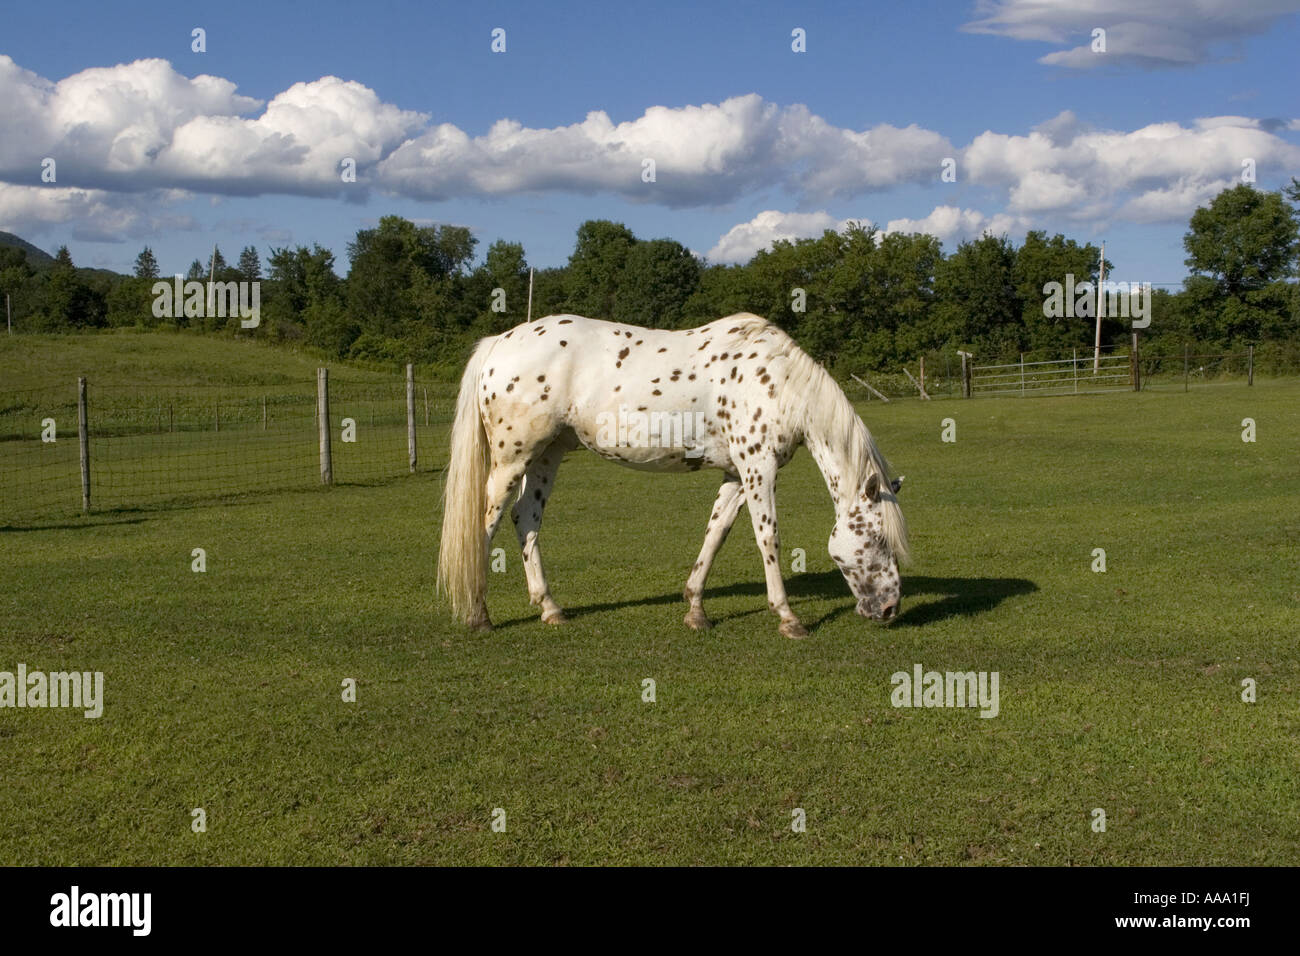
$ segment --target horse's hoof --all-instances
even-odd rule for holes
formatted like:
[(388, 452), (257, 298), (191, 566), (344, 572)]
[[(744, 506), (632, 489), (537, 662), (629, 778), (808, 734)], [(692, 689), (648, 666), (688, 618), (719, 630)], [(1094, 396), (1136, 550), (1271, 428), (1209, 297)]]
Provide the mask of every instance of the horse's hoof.
[(783, 621), (780, 626), (780, 633), (784, 636), (791, 639), (802, 639), (808, 637), (808, 631), (798, 620), (793, 621)]
[(547, 624), (556, 625), (567, 623), (568, 619), (562, 610), (556, 609), (555, 611), (542, 614), (542, 621)]
[(695, 630), (707, 630), (712, 628), (712, 623), (700, 609), (694, 609), (687, 613), (684, 619), (684, 623), (689, 627)]

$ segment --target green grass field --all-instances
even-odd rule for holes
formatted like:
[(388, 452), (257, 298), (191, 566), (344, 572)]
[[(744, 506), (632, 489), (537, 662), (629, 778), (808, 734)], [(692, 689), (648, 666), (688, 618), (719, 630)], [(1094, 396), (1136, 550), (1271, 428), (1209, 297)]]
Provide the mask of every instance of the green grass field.
[[(903, 616), (887, 627), (862, 620), (824, 549), (833, 515), (822, 479), (805, 451), (783, 471), (777, 496), (791, 604), (813, 633), (805, 642), (782, 639), (766, 606), (760, 564), (744, 514), (715, 566), (705, 604), (717, 628), (701, 635), (682, 627), (681, 585), (701, 543), (717, 475), (649, 476), (575, 454), (562, 467), (541, 538), (548, 575), (571, 623), (549, 628), (529, 606), (511, 529), (500, 532), (508, 569), (490, 578), (491, 633), (453, 627), (433, 593), (441, 484), (435, 471), (384, 482), (10, 524), (1, 531), (0, 669), (103, 671), (106, 703), (98, 721), (68, 710), (0, 710), (0, 864), (1300, 864), (1300, 664), (1300, 381), (1266, 381), (1073, 398), (874, 403), (859, 408), (906, 484), (903, 495), (916, 560), (904, 573)], [(1000, 673), (1000, 711), (892, 708), (890, 675), (919, 663), (927, 669)], [(64, 338), (88, 373), (174, 382), (158, 344)], [(1, 384), (41, 385), (33, 361), (77, 374), (58, 342), (16, 338), (24, 345), (0, 350)], [(231, 366), (212, 375), (234, 387), (241, 357), (202, 339), (183, 362)], [(258, 375), (300, 375), (299, 359), (258, 348)], [(437, 434), (421, 450), (430, 467), (446, 459)], [(956, 420), (957, 442), (941, 443), (941, 419)], [(207, 572), (191, 572), (192, 549), (206, 549)], [(1241, 701), (1243, 678), (1257, 681), (1258, 702)], [(806, 550), (807, 571), (790, 572), (793, 548)], [(208, 832), (191, 831), (192, 809), (204, 808)], [(1241, 441), (1244, 417), (1257, 422), (1257, 442)], [(341, 700), (344, 678), (357, 680), (357, 702)], [(1093, 548), (1105, 548), (1107, 572), (1093, 573)], [(806, 811), (807, 832), (791, 831), (794, 809)], [(493, 808), (506, 810), (506, 832), (493, 832)], [(656, 681), (656, 702), (642, 702), (643, 679)], [(1106, 832), (1092, 830), (1094, 807), (1106, 811)]]

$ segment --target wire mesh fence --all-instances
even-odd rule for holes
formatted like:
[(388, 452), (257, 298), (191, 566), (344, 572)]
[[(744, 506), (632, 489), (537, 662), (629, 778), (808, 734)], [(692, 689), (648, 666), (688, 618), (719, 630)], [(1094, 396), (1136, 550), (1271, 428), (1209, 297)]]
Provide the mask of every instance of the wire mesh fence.
[(0, 393), (0, 499), (5, 517), (18, 517), (45, 510), (55, 510), (56, 503), (62, 503), (64, 511), (73, 512), (79, 507), (81, 498), (78, 439), (76, 382), (70, 384)]
[(1142, 354), (1140, 363), (1145, 387), (1153, 385), (1170, 385), (1188, 388), (1192, 385), (1235, 380), (1253, 381), (1255, 370), (1254, 349), (1223, 353), (1194, 352), (1186, 348), (1182, 351), (1155, 352), (1149, 351)]
[(857, 400), (1013, 396), (1040, 396), (1096, 393), (1177, 386), (1181, 389), (1210, 384), (1237, 382), (1250, 385), (1257, 373), (1291, 375), (1300, 363), (1300, 348), (1274, 344), (1260, 351), (1249, 346), (1235, 352), (1212, 352), (1160, 342), (1154, 348), (1138, 347), (1136, 362), (1130, 345), (1105, 345), (1094, 358), (1094, 348), (1078, 349), (1067, 355), (1038, 351), (1003, 357), (983, 358), (960, 352), (927, 352), (898, 371), (874, 371), (849, 374), (844, 384), (847, 392)]
[[(89, 485), (90, 511), (111, 511), (162, 506), (176, 502), (318, 487), (323, 483), (316, 380), (233, 386), (164, 386), (96, 385), (92, 378), (87, 385), (85, 479), (79, 440), (77, 383), (0, 394), (0, 523), (70, 516), (83, 511), (83, 481)], [(446, 439), (453, 407), (447, 386), (416, 384), (413, 413), (408, 420), (407, 385), (403, 380), (368, 382), (333, 377), (329, 381), (330, 464), (333, 484), (371, 483), (411, 473), (407, 428), (415, 430), (418, 471), (438, 470), (446, 465)]]

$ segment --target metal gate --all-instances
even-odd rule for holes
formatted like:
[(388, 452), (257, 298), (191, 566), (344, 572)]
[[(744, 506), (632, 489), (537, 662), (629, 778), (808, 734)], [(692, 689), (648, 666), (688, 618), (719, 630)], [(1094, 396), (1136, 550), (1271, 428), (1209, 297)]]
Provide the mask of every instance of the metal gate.
[(973, 365), (971, 371), (971, 395), (1053, 395), (1093, 393), (1132, 387), (1133, 371), (1130, 355), (1126, 353), (1102, 354), (1095, 369), (1092, 356), (1079, 357), (1077, 351), (1070, 359), (1025, 362), (1022, 354), (1020, 362), (985, 366)]

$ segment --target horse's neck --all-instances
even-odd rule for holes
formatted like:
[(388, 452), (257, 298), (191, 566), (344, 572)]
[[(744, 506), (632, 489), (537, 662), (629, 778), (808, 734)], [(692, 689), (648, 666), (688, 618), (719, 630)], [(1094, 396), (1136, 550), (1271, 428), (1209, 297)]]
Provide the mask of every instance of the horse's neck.
[[(856, 440), (852, 430), (862, 427), (851, 402), (832, 377), (800, 352), (804, 365), (799, 371), (795, 391), (786, 393), (793, 399), (785, 408), (786, 414), (793, 420), (785, 423), (808, 448), (824, 478), (838, 513), (841, 502), (851, 500), (857, 489), (850, 486), (855, 483), (852, 449), (845, 444)], [(792, 383), (787, 379), (786, 388), (791, 388)]]
[(837, 511), (844, 496), (854, 490), (846, 486), (853, 480), (848, 474), (842, 449), (835, 448), (813, 421), (806, 423), (803, 438), (804, 442), (822, 475)]

